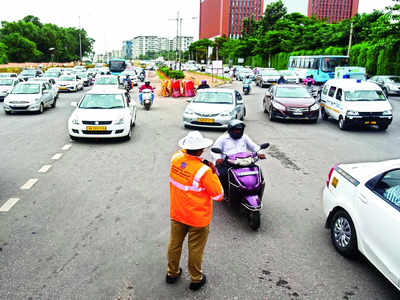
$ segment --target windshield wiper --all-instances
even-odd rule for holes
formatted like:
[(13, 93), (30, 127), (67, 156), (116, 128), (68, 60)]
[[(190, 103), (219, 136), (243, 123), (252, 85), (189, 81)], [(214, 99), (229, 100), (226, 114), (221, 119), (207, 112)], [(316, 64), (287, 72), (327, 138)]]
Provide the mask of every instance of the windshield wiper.
[(87, 109), (106, 109), (103, 107), (84, 107)]
[(106, 109), (112, 109), (119, 108), (123, 108), (123, 106), (112, 106), (114, 107), (109, 107)]

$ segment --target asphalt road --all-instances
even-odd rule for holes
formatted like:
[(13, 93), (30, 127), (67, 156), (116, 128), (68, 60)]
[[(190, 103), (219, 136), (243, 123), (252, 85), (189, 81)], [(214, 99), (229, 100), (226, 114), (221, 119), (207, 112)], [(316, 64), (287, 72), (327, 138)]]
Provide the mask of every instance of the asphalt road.
[[(244, 218), (223, 203), (216, 203), (209, 239), (204, 256), (203, 270), (209, 282), (201, 291), (194, 293), (187, 288), (190, 281), (187, 269), (186, 245), (182, 257), (183, 277), (175, 286), (165, 285), (166, 255), (169, 232), (169, 198), (168, 175), (170, 156), (178, 149), (177, 141), (189, 131), (181, 125), (181, 116), (186, 103), (181, 99), (157, 99), (150, 112), (139, 108), (133, 139), (129, 142), (115, 141), (70, 141), (66, 127), (67, 120), (73, 109), (69, 102), (79, 100), (83, 93), (61, 94), (56, 108), (47, 110), (44, 114), (0, 115), (0, 151), (2, 158), (0, 165), (0, 207), (10, 198), (20, 199), (9, 211), (0, 213), (0, 299), (154, 299), (400, 299), (400, 294), (376, 269), (363, 258), (351, 262), (337, 254), (330, 242), (329, 233), (324, 227), (321, 198), (323, 186), (331, 167), (336, 163), (370, 161), (398, 158), (400, 142), (400, 98), (391, 98), (395, 120), (386, 132), (371, 129), (363, 130), (341, 131), (334, 122), (320, 120), (317, 124), (270, 122), (262, 112), (261, 101), (265, 89), (254, 87), (250, 96), (245, 96), (247, 133), (258, 143), (271, 142), (271, 147), (267, 151), (268, 159), (260, 163), (267, 181), (260, 229), (257, 233), (249, 229)], [(26, 191), (19, 188), (30, 179), (38, 179), (35, 185)], [(223, 132), (202, 130), (205, 136), (215, 139)], [(37, 173), (44, 164), (53, 166), (47, 173)], [(51, 159), (57, 153), (63, 154), (58, 160)], [(240, 90), (240, 82), (233, 85)]]

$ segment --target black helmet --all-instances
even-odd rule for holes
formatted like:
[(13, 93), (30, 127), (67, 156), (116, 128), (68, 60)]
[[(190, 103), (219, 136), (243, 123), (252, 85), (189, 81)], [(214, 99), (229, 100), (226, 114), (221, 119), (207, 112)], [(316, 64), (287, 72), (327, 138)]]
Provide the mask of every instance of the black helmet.
[(150, 85), (150, 81), (146, 80), (145, 83), (145, 85)]
[(228, 133), (232, 139), (239, 139), (243, 136), (244, 132), (245, 125), (242, 121), (238, 120), (235, 119), (235, 120), (230, 121), (228, 125)]

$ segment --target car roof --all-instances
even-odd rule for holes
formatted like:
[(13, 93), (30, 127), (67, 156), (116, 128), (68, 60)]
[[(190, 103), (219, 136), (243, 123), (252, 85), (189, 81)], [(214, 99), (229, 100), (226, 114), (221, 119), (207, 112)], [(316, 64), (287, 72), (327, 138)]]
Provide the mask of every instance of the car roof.
[(234, 89), (222, 88), (209, 88), (207, 89), (202, 89), (198, 90), (198, 93), (204, 93), (213, 92), (230, 93), (234, 93), (235, 91)]
[(292, 84), (279, 84), (277, 85), (273, 85), (277, 88), (282, 88), (286, 87), (293, 88), (299, 88), (306, 89), (306, 87), (302, 85)]
[(40, 80), (39, 82), (31, 81), (25, 81), (23, 82), (18, 83), (21, 84), (26, 85), (29, 84), (41, 84)]
[(327, 85), (335, 86), (341, 88), (345, 90), (380, 90), (381, 88), (376, 84), (372, 82), (365, 81), (354, 79), (331, 79), (326, 82)]

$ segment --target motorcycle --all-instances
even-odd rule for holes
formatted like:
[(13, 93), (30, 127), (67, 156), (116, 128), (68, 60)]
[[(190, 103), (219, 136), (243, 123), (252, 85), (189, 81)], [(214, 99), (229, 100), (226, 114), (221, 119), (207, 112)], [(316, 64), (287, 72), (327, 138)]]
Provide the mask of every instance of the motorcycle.
[[(265, 181), (261, 170), (259, 166), (255, 164), (259, 159), (258, 153), (248, 152), (243, 152), (232, 155), (225, 155), (225, 163), (228, 167), (228, 188), (225, 195), (230, 202), (236, 204), (240, 204), (248, 219), (248, 224), (253, 230), (257, 230), (260, 226), (260, 212), (262, 208), (262, 201), (265, 185)], [(220, 148), (211, 148), (212, 153), (224, 154)], [(261, 149), (265, 149), (269, 147), (269, 142), (261, 145)], [(217, 169), (218, 177), (220, 174)]]
[(250, 84), (248, 83), (244, 83), (243, 86), (243, 92), (246, 96), (247, 95), (250, 93)]
[(143, 89), (141, 93), (140, 94), (141, 99), (141, 103), (144, 107), (146, 110), (150, 110), (150, 108), (153, 102), (154, 98), (154, 94), (152, 90), (150, 89)]
[(139, 73), (138, 79), (142, 82), (146, 81), (145, 80), (145, 76), (142, 72), (140, 75)]

